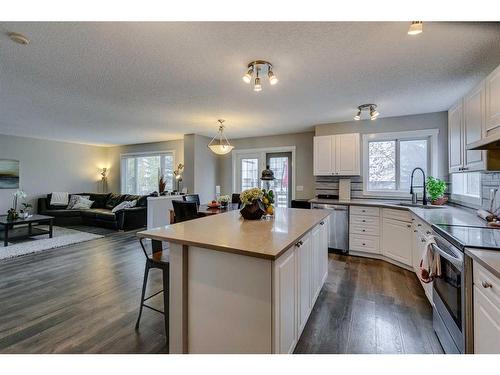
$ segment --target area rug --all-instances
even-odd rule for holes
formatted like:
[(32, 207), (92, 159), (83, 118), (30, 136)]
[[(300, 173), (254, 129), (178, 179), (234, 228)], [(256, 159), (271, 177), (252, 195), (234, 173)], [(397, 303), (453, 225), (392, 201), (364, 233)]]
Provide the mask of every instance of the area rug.
[[(7, 247), (0, 246), (0, 260), (16, 257), (56, 248), (100, 238), (105, 236), (80, 231), (72, 229), (54, 226), (53, 229), (53, 238), (48, 238), (48, 235), (36, 236), (29, 238), (29, 239), (17, 241), (13, 243), (9, 243)], [(43, 226), (40, 226), (40, 228), (47, 229)]]

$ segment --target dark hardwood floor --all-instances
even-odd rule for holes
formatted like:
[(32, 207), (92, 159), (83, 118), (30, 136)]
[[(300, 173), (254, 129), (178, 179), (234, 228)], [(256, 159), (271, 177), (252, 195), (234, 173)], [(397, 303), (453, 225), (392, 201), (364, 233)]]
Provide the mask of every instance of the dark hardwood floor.
[(415, 274), (383, 261), (358, 257), (329, 254), (329, 274), (295, 350), (295, 353), (343, 353), (347, 354), (364, 353), (368, 354), (375, 353), (391, 354), (404, 353), (443, 353), (442, 348), (432, 328), (432, 309)]
[[(139, 331), (133, 330), (137, 315), (144, 268), (144, 257), (133, 232), (109, 234), (104, 238), (0, 262), (0, 353), (162, 353), (166, 351), (162, 315), (148, 309), (144, 310)], [(380, 261), (330, 254), (329, 275), (296, 349), (296, 353), (422, 353), (441, 352), (441, 348), (432, 330), (431, 309), (415, 276), (411, 273)], [(148, 295), (161, 289), (161, 273), (152, 269)], [(148, 301), (161, 310), (162, 294)]]

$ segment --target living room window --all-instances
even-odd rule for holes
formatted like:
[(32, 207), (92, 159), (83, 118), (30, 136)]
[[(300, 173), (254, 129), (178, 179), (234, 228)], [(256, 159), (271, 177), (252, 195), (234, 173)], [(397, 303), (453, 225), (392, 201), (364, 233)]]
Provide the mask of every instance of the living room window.
[[(401, 196), (409, 194), (412, 170), (417, 167), (422, 168), (427, 176), (436, 174), (436, 161), (438, 129), (426, 129), (428, 130), (367, 134), (363, 135), (363, 187), (365, 195), (384, 195)], [(423, 186), (422, 173), (416, 173), (414, 179), (414, 186)], [(421, 187), (416, 191), (422, 191)]]
[(171, 150), (167, 152), (131, 154), (125, 154), (121, 156), (121, 192), (124, 194), (130, 194), (145, 195), (158, 190), (158, 184), (160, 176), (164, 177), (166, 184), (165, 190), (174, 190), (174, 177), (173, 173), (174, 167), (174, 154)]

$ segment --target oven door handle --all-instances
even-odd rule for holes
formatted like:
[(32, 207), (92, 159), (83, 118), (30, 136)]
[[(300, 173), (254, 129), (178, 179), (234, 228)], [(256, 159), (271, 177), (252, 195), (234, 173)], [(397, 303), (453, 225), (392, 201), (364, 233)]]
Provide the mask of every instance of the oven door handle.
[(463, 257), (457, 254), (457, 257), (454, 257), (438, 247), (435, 243), (431, 244), (433, 250), (439, 254), (441, 256), (447, 260), (461, 271), (463, 271), (464, 266), (463, 263)]

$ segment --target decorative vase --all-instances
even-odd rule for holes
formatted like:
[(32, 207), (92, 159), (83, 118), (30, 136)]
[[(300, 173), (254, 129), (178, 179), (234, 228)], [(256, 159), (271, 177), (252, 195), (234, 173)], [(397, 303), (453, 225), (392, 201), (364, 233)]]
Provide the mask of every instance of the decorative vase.
[(443, 205), (448, 201), (448, 197), (447, 196), (443, 196), (443, 197), (438, 198), (434, 200), (432, 200), (431, 204), (434, 205)]
[(7, 220), (9, 221), (13, 221), (17, 219), (18, 219), (19, 216), (17, 212), (13, 209), (9, 209), (7, 213)]
[(240, 211), (241, 214), (244, 219), (249, 220), (260, 220), (262, 217), (266, 212), (264, 204), (259, 200), (255, 200), (249, 205), (245, 205)]

